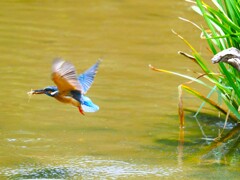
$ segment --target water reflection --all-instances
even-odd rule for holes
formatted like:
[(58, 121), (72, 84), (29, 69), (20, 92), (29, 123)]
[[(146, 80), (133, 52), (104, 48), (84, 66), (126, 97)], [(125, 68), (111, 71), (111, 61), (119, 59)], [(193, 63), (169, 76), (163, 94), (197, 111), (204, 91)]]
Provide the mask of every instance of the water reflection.
[[(190, 158), (194, 161), (197, 161), (201, 163), (216, 164), (235, 164), (239, 158), (239, 154), (240, 148), (239, 150), (240, 136), (240, 124), (238, 124), (229, 120), (231, 122), (221, 120), (220, 118), (216, 121), (217, 118), (205, 113), (200, 115), (200, 119), (196, 117), (192, 117), (191, 120), (195, 119), (200, 131), (202, 135), (201, 141), (197, 142), (198, 146), (203, 146), (194, 154), (195, 158)], [(180, 128), (179, 133), (178, 156), (178, 162), (180, 166), (184, 164), (183, 158), (184, 160), (184, 148), (188, 148), (188, 143), (191, 147), (197, 144), (195, 143), (191, 143), (185, 142), (184, 132), (184, 128)]]
[(239, 153), (240, 133), (240, 124), (236, 124), (238, 125), (236, 126), (232, 129), (224, 136), (212, 143), (210, 147), (208, 147), (204, 154), (201, 158), (202, 162), (221, 163), (228, 164), (232, 162), (234, 162), (237, 160), (235, 159), (236, 157), (240, 158), (237, 156)]

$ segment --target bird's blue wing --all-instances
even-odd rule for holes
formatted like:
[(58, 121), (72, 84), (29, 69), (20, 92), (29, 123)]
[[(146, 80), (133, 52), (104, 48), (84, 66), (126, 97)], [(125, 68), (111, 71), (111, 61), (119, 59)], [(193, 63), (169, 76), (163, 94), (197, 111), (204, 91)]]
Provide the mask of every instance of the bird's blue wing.
[(98, 106), (91, 101), (91, 99), (86, 96), (82, 95), (81, 98), (81, 106), (84, 112), (95, 112), (99, 110), (99, 106)]
[(102, 60), (98, 60), (96, 63), (82, 74), (79, 75), (78, 78), (79, 81), (81, 86), (81, 90), (83, 94), (86, 94), (88, 90), (91, 86), (94, 80), (94, 78), (97, 72), (99, 65), (101, 61)]

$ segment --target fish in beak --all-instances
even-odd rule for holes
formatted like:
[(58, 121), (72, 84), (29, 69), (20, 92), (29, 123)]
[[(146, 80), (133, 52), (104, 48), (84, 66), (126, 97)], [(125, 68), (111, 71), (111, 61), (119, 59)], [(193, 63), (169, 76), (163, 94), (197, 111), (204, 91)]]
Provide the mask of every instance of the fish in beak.
[(28, 95), (39, 94), (45, 94), (45, 89), (39, 89), (37, 90), (32, 90), (27, 93)]

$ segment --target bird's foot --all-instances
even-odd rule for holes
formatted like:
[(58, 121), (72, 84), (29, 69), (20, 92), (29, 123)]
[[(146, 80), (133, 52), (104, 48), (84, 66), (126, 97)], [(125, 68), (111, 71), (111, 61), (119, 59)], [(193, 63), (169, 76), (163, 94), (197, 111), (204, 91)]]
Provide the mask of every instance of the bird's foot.
[(83, 115), (85, 115), (84, 112), (80, 106), (78, 108), (80, 113)]

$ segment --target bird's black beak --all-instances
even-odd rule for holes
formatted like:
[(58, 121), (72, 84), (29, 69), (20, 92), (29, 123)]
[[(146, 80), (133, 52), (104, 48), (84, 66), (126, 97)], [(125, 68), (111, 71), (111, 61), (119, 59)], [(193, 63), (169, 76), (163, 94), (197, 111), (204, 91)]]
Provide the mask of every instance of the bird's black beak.
[(31, 94), (45, 94), (45, 90), (44, 89), (40, 89), (38, 90), (33, 90), (32, 89)]

